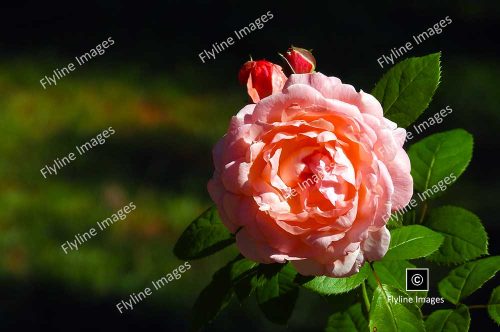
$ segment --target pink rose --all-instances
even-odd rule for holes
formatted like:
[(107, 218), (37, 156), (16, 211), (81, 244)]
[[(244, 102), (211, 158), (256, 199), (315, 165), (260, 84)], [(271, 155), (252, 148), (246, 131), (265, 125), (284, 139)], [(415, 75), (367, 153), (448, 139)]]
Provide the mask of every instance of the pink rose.
[(243, 256), (262, 263), (291, 262), (302, 275), (324, 275), (332, 277), (344, 277), (357, 273), (366, 260), (378, 260), (386, 254), (390, 240), (390, 234), (385, 226), (391, 212), (404, 207), (410, 200), (413, 190), (409, 159), (402, 147), (405, 139), (406, 131), (384, 117), (381, 104), (372, 96), (342, 82), (337, 78), (315, 73), (291, 75), (281, 92), (277, 92), (255, 104), (247, 105), (231, 120), (227, 134), (213, 148), (215, 172), (208, 184), (209, 193), (217, 205), (222, 221), (231, 232), (236, 233), (237, 245)]

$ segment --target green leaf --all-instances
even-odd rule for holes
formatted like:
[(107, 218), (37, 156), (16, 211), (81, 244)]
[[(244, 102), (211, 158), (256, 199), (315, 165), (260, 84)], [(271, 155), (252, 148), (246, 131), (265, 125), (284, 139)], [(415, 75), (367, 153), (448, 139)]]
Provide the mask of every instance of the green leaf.
[(368, 327), (368, 323), (364, 316), (362, 311), (362, 307), (360, 303), (356, 303), (348, 308), (346, 311), (333, 314), (329, 317), (325, 332), (334, 332), (338, 331), (349, 332), (369, 332)]
[(371, 305), (369, 326), (371, 331), (396, 332), (424, 332), (425, 330), (420, 310), (414, 303), (407, 303), (397, 300), (408, 296), (403, 292), (390, 286), (383, 285), (383, 290), (380, 286), (375, 289)]
[(195, 220), (189, 225), (178, 240), (174, 248), (174, 253), (179, 259), (186, 260), (191, 260), (208, 256), (222, 249), (231, 244), (235, 241), (233, 236), (222, 223), (219, 218), (216, 207), (214, 206), (204, 212)]
[(446, 206), (432, 210), (428, 218), (424, 224), (431, 229), (438, 232), (444, 236), (444, 241), (440, 248), (430, 256), (426, 258), (437, 263), (455, 264), (459, 264), (488, 253), (488, 238), (480, 219), (474, 214), (462, 208), (450, 206)]
[[(361, 300), (362, 293), (360, 288), (351, 291), (346, 293), (330, 295), (326, 295), (320, 296), (328, 303), (328, 307), (330, 308), (332, 313), (337, 312), (343, 312), (349, 309), (353, 305), (357, 303)], [(363, 306), (363, 310), (365, 309)]]
[(491, 318), (499, 325), (500, 325), (500, 285), (493, 290), (488, 305), (488, 312)]
[(429, 198), (440, 192), (446, 190), (465, 170), (472, 157), (473, 137), (469, 133), (462, 129), (457, 129), (431, 135), (412, 145), (409, 150), (409, 155), (411, 162), (411, 173), (414, 183), (414, 188), (423, 194), (419, 194), (420, 200)]
[[(415, 267), (416, 266), (405, 260), (395, 261), (384, 261), (378, 261), (373, 263), (374, 270), (375, 270), (381, 282), (382, 283), (402, 290), (406, 289), (405, 283), (406, 277), (406, 269)], [(373, 275), (370, 275), (368, 281), (374, 290), (378, 286)]]
[(388, 221), (386, 227), (390, 230), (403, 226), (403, 223), (404, 217), (399, 214), (392, 214)]
[(263, 264), (259, 266), (259, 272), (256, 291), (256, 296), (260, 309), (269, 320), (277, 324), (286, 324), (292, 313), (297, 299), (299, 290), (298, 286), (294, 283), (294, 279), (297, 273), (290, 263), (286, 264)]
[(343, 278), (333, 278), (325, 276), (311, 277), (306, 277), (298, 275), (295, 281), (299, 284), (308, 289), (317, 293), (324, 295), (339, 294), (347, 292), (360, 286), (363, 281), (367, 278), (369, 270), (368, 264), (365, 264), (358, 273), (349, 277)]
[[(192, 329), (197, 330), (213, 320), (223, 308), (227, 306), (235, 292), (241, 302), (249, 296), (256, 286), (256, 276), (259, 264), (247, 259), (239, 255), (214, 274), (210, 283), (200, 294), (197, 299), (193, 308), (193, 318)], [(248, 286), (245, 282), (247, 281), (251, 282)]]
[(230, 272), (233, 261), (229, 263), (214, 274), (211, 281), (202, 291), (199, 295), (195, 303), (192, 311), (191, 330), (196, 331), (214, 319), (223, 308), (225, 308), (232, 298), (233, 292), (231, 287)]
[(232, 285), (235, 292), (240, 302), (247, 298), (255, 289), (257, 281), (256, 278), (258, 270), (259, 264), (250, 260), (245, 258), (241, 258), (233, 263), (230, 272), (230, 276)]
[(391, 231), (391, 240), (388, 251), (383, 260), (400, 260), (413, 259), (428, 256), (439, 248), (443, 240), (443, 235), (433, 231), (426, 227), (419, 225), (412, 225), (410, 226), (404, 226)]
[(455, 304), (458, 303), (478, 289), (487, 281), (495, 275), (500, 268), (500, 256), (492, 256), (463, 264), (450, 272), (444, 279), (439, 282), (438, 287), (440, 293), (442, 297)]
[[(415, 265), (412, 264), (405, 260), (399, 260), (391, 261), (382, 260), (373, 263), (373, 267), (379, 278), (381, 283), (394, 287), (406, 293), (406, 268), (415, 268)], [(412, 297), (414, 302), (420, 307), (424, 304), (423, 300), (427, 295), (427, 291), (413, 291), (407, 293), (406, 297)], [(368, 283), (372, 289), (376, 289), (378, 285), (374, 276), (371, 273), (368, 278)]]
[(464, 305), (460, 305), (455, 309), (438, 310), (433, 312), (425, 321), (425, 326), (427, 331), (438, 332), (465, 332), (469, 330), (470, 324), (470, 316), (468, 308)]
[[(417, 219), (417, 211), (414, 209), (412, 209), (403, 214), (402, 219), (403, 217), (402, 224), (405, 225), (411, 225), (418, 224)], [(414, 199), (413, 197), (412, 199)]]
[[(411, 208), (417, 206), (412, 206), (413, 203), (409, 203), (406, 208), (392, 213), (386, 225), (389, 230), (401, 227), (401, 226), (419, 224), (417, 221), (417, 214), (416, 210)], [(412, 202), (416, 200), (415, 198), (412, 198)]]
[(253, 271), (257, 268), (259, 264), (251, 260), (245, 258), (241, 256), (238, 256), (234, 262), (232, 264), (230, 272), (231, 280), (235, 281), (244, 277), (249, 273)]
[(440, 81), (440, 53), (435, 53), (426, 56), (409, 58), (397, 64), (393, 67), (381, 78), (372, 91), (371, 94), (377, 98), (382, 105), (385, 117), (395, 122), (401, 127), (406, 127), (416, 120), (428, 106)]

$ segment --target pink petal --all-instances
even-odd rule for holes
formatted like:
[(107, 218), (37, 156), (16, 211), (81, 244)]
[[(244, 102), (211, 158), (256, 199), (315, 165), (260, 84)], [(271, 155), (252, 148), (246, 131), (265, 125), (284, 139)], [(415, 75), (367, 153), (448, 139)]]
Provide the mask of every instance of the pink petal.
[(371, 261), (380, 260), (386, 253), (388, 249), (390, 242), (390, 234), (385, 226), (374, 232), (369, 232), (368, 236), (364, 242), (362, 242), (361, 246), (365, 259)]

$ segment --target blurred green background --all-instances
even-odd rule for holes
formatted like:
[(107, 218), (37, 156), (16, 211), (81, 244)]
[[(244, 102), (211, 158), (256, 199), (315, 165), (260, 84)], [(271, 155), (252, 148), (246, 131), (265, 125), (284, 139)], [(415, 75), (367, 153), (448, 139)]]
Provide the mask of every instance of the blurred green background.
[[(4, 7), (0, 48), (0, 299), (0, 327), (4, 330), (79, 330), (135, 329), (181, 331), (187, 329), (190, 307), (214, 270), (237, 253), (233, 247), (209, 258), (191, 262), (193, 269), (120, 316), (114, 304), (137, 292), (183, 263), (173, 256), (172, 248), (183, 229), (211, 203), (205, 186), (212, 173), (211, 147), (225, 132), (229, 118), (248, 102), (245, 89), (237, 84), (236, 75), (240, 65), (250, 56), (278, 62), (277, 52), (284, 52), (290, 44), (314, 49), (319, 70), (369, 92), (383, 72), (375, 60), (449, 15), (454, 23), (407, 54), (412, 57), (442, 50), (442, 84), (422, 120), (449, 105), (454, 113), (412, 142), (433, 132), (462, 127), (475, 135), (474, 158), (468, 170), (436, 205), (447, 203), (461, 205), (480, 215), (490, 236), (490, 253), (498, 254), (497, 206), (500, 193), (496, 160), (499, 147), (499, 82), (498, 44), (494, 42), (499, 26), (499, 5), (494, 2), (433, 2), (431, 6), (415, 1), (396, 5), (383, 1), (368, 5), (312, 2), (299, 6), (286, 2), (188, 2), (172, 1), (159, 4), (125, 5), (115, 1), (82, 3), (79, 9), (69, 9), (66, 4), (21, 3)], [(233, 302), (208, 331), (287, 331), (321, 330), (332, 308), (326, 299), (302, 292), (288, 329), (267, 323), (252, 301), (242, 308)], [(131, 201), (138, 207), (123, 221), (119, 221), (67, 255), (61, 250), (61, 244), (106, 218)], [(75, 151), (75, 145), (80, 145), (112, 125), (116, 132), (101, 146), (97, 146), (45, 180), (39, 170), (54, 159)], [(270, 10), (275, 18), (203, 65), (197, 54), (232, 35), (234, 30), (247, 25)], [(44, 90), (38, 81), (111, 36), (116, 43), (100, 55)], [(472, 313), (472, 327), (492, 328), (485, 311)], [(486, 304), (488, 292), (480, 292), (470, 304)]]

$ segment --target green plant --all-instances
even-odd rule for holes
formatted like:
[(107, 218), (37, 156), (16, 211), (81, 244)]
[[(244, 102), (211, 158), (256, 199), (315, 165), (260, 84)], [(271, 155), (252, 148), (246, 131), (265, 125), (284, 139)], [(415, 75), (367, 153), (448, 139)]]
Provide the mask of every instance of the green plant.
[[(469, 309), (479, 307), (463, 304), (466, 298), (485, 284), (500, 268), (500, 256), (488, 257), (488, 238), (479, 218), (475, 214), (460, 207), (450, 206), (430, 207), (429, 201), (438, 201), (443, 192), (459, 178), (472, 158), (473, 140), (471, 135), (461, 128), (431, 135), (412, 145), (409, 150), (415, 193), (407, 209), (392, 215), (388, 225), (392, 234), (388, 252), (382, 260), (365, 264), (356, 275), (345, 278), (332, 278), (324, 276), (306, 277), (298, 274), (290, 264), (260, 264), (239, 256), (217, 271), (209, 284), (201, 293), (194, 306), (192, 326), (195, 331), (213, 320), (234, 296), (241, 302), (254, 293), (263, 314), (273, 322), (284, 325), (291, 315), (300, 289), (315, 292), (341, 304), (339, 310), (332, 314), (327, 322), (326, 331), (468, 331), (470, 324)], [(385, 117), (404, 127), (410, 126), (427, 108), (440, 82), (440, 52), (426, 56), (406, 59), (389, 70), (376, 85), (372, 93), (382, 104)], [(234, 236), (221, 223), (215, 207), (211, 207), (188, 226), (177, 243), (174, 252), (180, 259), (197, 259), (208, 256), (235, 242)], [(452, 269), (438, 284), (440, 297), (427, 297), (427, 291), (406, 291), (406, 270), (426, 261), (441, 264)], [(499, 287), (492, 292), (490, 303), (483, 306), (499, 325)], [(450, 308), (435, 311), (424, 318), (420, 307), (446, 301)], [(414, 259), (426, 259), (416, 263)]]

